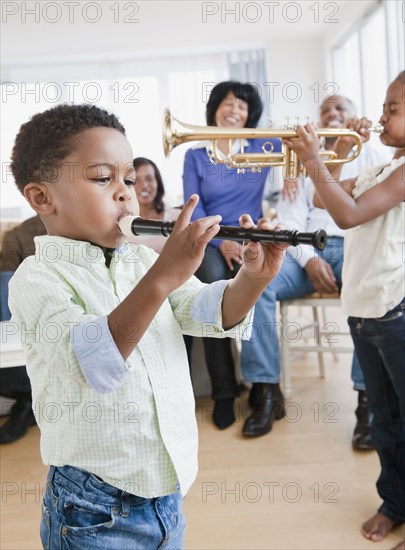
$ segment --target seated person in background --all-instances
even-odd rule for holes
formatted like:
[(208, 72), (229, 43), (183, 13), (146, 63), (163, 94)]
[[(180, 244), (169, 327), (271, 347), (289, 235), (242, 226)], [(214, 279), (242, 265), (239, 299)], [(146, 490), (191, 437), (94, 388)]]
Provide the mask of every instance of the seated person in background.
[[(325, 293), (336, 292), (341, 288), (341, 277), (343, 258), (343, 237), (344, 231), (339, 228), (326, 210), (313, 207), (313, 185), (309, 177), (298, 180), (299, 187), (296, 191), (294, 187), (285, 189), (277, 207), (278, 221), (287, 228), (307, 232), (312, 232), (319, 228), (325, 229), (328, 235), (328, 244), (324, 251), (316, 251), (309, 247), (290, 247), (280, 271), (267, 288), (257, 303), (255, 310), (255, 326), (260, 336), (242, 344), (241, 365), (244, 380), (254, 382), (249, 401), (253, 408), (252, 414), (246, 419), (243, 429), (244, 436), (262, 436), (271, 430), (273, 421), (284, 417), (284, 399), (279, 386), (280, 378), (280, 363), (279, 346), (276, 328), (276, 301), (299, 298), (316, 291)], [(352, 442), (354, 449), (363, 450), (373, 449), (371, 438), (368, 407), (363, 374), (355, 354), (352, 363), (352, 377), (354, 388), (358, 393), (357, 421)], [(349, 99), (342, 96), (333, 96), (326, 99), (320, 107), (320, 128), (343, 128), (355, 114), (355, 107)], [(385, 153), (380, 153), (365, 142), (360, 156), (352, 162), (337, 166), (336, 172), (342, 170), (341, 179), (353, 177), (367, 167), (383, 163), (386, 158)], [(336, 148), (340, 159), (348, 155), (347, 140), (340, 139), (340, 145), (337, 140), (327, 140), (325, 144), (326, 149)], [(353, 146), (350, 140), (349, 149)]]
[[(135, 190), (139, 206), (139, 216), (145, 219), (168, 220), (176, 220), (181, 212), (180, 208), (166, 208), (163, 199), (165, 192), (162, 176), (157, 166), (152, 160), (142, 157), (136, 157), (133, 162), (136, 175), (135, 186)], [(163, 236), (155, 236), (129, 237), (128, 241), (148, 246), (158, 253), (160, 253), (168, 238)]]
[[(133, 162), (136, 175), (135, 184), (135, 190), (139, 206), (139, 216), (144, 219), (169, 220), (176, 220), (181, 212), (180, 208), (166, 208), (163, 199), (165, 192), (162, 176), (157, 166), (152, 160), (142, 157), (136, 157)], [(159, 254), (167, 241), (167, 238), (163, 236), (135, 236), (127, 238), (128, 241), (137, 244), (142, 244), (151, 248)], [(191, 367), (192, 336), (187, 335), (183, 336), (186, 345), (188, 360)]]
[[(222, 225), (237, 226), (240, 215), (245, 211), (249, 212), (255, 222), (262, 217), (262, 199), (269, 168), (265, 167), (259, 172), (241, 172), (236, 168), (230, 168), (222, 163), (213, 164), (211, 158), (213, 150), (211, 142), (204, 141), (198, 143), (187, 151), (184, 159), (183, 188), (185, 201), (195, 192), (201, 199), (193, 214), (192, 221), (208, 215), (222, 215)], [(250, 84), (231, 81), (219, 82), (212, 90), (206, 106), (206, 120), (208, 125), (233, 130), (256, 127), (263, 110), (263, 105), (256, 88)], [(203, 341), (206, 363), (212, 386), (212, 397), (214, 401), (213, 422), (221, 430), (235, 423), (234, 401), (241, 391), (237, 380), (230, 338), (214, 339), (204, 337)], [(208, 244), (203, 261), (195, 275), (202, 281), (208, 283), (235, 277), (242, 263), (243, 243), (232, 241), (215, 239)], [(264, 143), (273, 142), (274, 151), (281, 151), (281, 140), (257, 139), (223, 139), (216, 142), (218, 155), (223, 159), (228, 155), (238, 153), (244, 148), (245, 153), (261, 153)]]
[[(15, 399), (15, 403), (11, 407), (9, 419), (0, 427), (0, 444), (11, 443), (18, 440), (25, 435), (27, 428), (35, 424), (35, 420), (32, 409), (31, 387), (25, 366), (0, 369), (0, 396)], [(34, 237), (38, 235), (44, 235), (46, 230), (39, 216), (34, 216), (4, 234), (0, 256), (0, 299), (1, 321), (8, 321), (11, 315), (8, 306), (8, 283), (15, 271), (25, 258), (35, 253)]]

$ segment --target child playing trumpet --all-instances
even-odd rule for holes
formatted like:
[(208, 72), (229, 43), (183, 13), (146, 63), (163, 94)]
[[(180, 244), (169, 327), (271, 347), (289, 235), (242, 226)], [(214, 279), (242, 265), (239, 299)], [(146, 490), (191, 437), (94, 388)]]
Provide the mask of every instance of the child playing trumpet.
[[(339, 183), (334, 180), (320, 158), (317, 135), (311, 123), (297, 128), (298, 137), (286, 141), (289, 146), (298, 154), (314, 183), (317, 193), (317, 200), (321, 202), (339, 226), (346, 229), (343, 272), (342, 302), (344, 310), (349, 316), (348, 320), (356, 351), (364, 373), (370, 409), (373, 415), (372, 437), (381, 462), (381, 472), (377, 482), (377, 490), (383, 502), (375, 515), (363, 524), (362, 533), (368, 540), (381, 541), (395, 526), (405, 522), (405, 317), (403, 245), (405, 230), (405, 173), (405, 70), (388, 87), (380, 123), (384, 126), (380, 138), (383, 144), (395, 148), (393, 159), (388, 165), (367, 169), (357, 180), (347, 180)], [(396, 546), (395, 550), (405, 550), (405, 540)]]

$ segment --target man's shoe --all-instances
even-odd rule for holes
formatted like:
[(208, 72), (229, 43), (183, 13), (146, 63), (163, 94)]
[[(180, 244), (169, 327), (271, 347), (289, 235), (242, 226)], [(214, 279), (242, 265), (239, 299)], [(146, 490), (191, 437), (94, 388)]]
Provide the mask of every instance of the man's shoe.
[(14, 442), (23, 437), (26, 433), (28, 428), (36, 424), (35, 418), (32, 409), (32, 400), (23, 398), (25, 399), (18, 399), (11, 409), (9, 418), (0, 428), (0, 444), (6, 444)]
[(254, 387), (253, 412), (245, 421), (242, 431), (243, 435), (251, 437), (256, 437), (264, 435), (270, 432), (272, 428), (273, 421), (281, 419), (285, 416), (284, 398), (280, 389), (279, 384), (259, 383), (254, 383), (251, 393)]
[(256, 403), (258, 391), (259, 384), (257, 383), (253, 383), (250, 391), (248, 401), (249, 405), (253, 410), (254, 408)]
[(355, 412), (357, 420), (352, 440), (352, 446), (354, 450), (374, 450), (374, 446), (372, 441), (370, 421), (370, 413), (369, 413), (367, 397), (365, 391), (358, 391), (358, 405)]

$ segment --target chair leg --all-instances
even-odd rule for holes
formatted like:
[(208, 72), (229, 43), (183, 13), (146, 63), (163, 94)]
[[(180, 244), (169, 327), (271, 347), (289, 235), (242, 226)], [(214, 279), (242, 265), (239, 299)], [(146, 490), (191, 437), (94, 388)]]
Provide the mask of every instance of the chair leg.
[(282, 388), (285, 398), (290, 398), (292, 394), (291, 376), (290, 369), (290, 354), (289, 343), (287, 339), (284, 334), (284, 327), (287, 327), (288, 321), (288, 306), (281, 302), (280, 303), (280, 353), (280, 366), (282, 378)]
[[(330, 342), (330, 338), (328, 334), (326, 334), (326, 342), (333, 357), (333, 359), (336, 363), (338, 360), (338, 356), (335, 347), (331, 341)], [(322, 326), (325, 331), (327, 326), (327, 321), (325, 307), (322, 306)]]
[(317, 307), (313, 307), (314, 329), (314, 339), (317, 346), (319, 346), (318, 357), (318, 361), (320, 374), (320, 378), (325, 378), (325, 371), (323, 353), (322, 347), (321, 334), (319, 322), (318, 309)]

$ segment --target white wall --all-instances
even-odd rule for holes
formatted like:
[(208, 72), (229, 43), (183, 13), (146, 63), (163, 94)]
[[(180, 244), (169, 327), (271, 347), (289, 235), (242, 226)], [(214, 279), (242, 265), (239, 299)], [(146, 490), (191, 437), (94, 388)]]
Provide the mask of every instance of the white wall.
[(33, 1), (17, 2), (2, 0), (2, 18), (3, 36), (2, 53), (3, 61), (17, 62), (27, 57), (36, 58), (43, 56), (58, 58), (92, 55), (111, 59), (118, 52), (144, 57), (146, 53), (159, 51), (160, 56), (175, 49), (186, 55), (193, 49), (217, 50), (218, 45), (224, 47), (241, 43), (248, 44), (256, 42), (284, 38), (295, 44), (298, 51), (302, 37), (331, 36), (340, 33), (366, 11), (377, 0), (337, 0), (333, 1), (319, 0), (315, 3), (304, 0), (295, 1), (283, 0), (264, 2), (205, 2), (174, 0), (170, 2), (158, 0), (130, 2), (115, 2), (111, 0), (92, 2), (85, 0), (70, 2), (43, 2)]
[(323, 89), (325, 85), (324, 60), (324, 52), (322, 46), (322, 37), (306, 37), (293, 42), (290, 38), (276, 39), (269, 41), (267, 47), (269, 63), (269, 75), (272, 86), (271, 108), (272, 118), (280, 124), (284, 122), (284, 117), (290, 117), (290, 122), (294, 124), (296, 116), (303, 117), (309, 116), (312, 120), (317, 117), (319, 98), (327, 94)]
[[(298, 50), (290, 40), (272, 40), (267, 42), (268, 62), (268, 81), (261, 89), (263, 101), (269, 101), (274, 127), (280, 127), (289, 115), (293, 123), (296, 116), (309, 117), (316, 120), (319, 98), (315, 104), (315, 94), (324, 95), (323, 56), (321, 45), (321, 38), (301, 38)], [(149, 126), (147, 113), (142, 110), (142, 95), (138, 104), (126, 114), (140, 121), (140, 127), (134, 135), (129, 135), (136, 156), (148, 156), (154, 159), (161, 168), (165, 182), (171, 182), (166, 187), (167, 202), (174, 204), (181, 204), (181, 165), (187, 146), (183, 146), (173, 151), (170, 159), (164, 159), (161, 144), (161, 127), (163, 119), (163, 108), (170, 103), (165, 96), (165, 90), (159, 89), (159, 103), (150, 115), (149, 121), (154, 123), (155, 133), (151, 135), (145, 132)], [(71, 82), (83, 79), (100, 79), (100, 73), (105, 79), (112, 78), (117, 71), (117, 64), (108, 64), (106, 73), (100, 71), (100, 63), (78, 66), (60, 64), (52, 67), (41, 65), (35, 65), (24, 67), (16, 65), (8, 70), (8, 79), (12, 82), (19, 82), (23, 73), (26, 82), (33, 83), (54, 81), (61, 82)], [(32, 95), (29, 96), (31, 105), (22, 101), (16, 106), (14, 101), (19, 101), (23, 84), (18, 85), (18, 93), (6, 99), (10, 110), (13, 100), (16, 111), (13, 119), (14, 129), (4, 126), (2, 130), (3, 142), (3, 153), (6, 158), (19, 125), (26, 121), (29, 115), (29, 109), (39, 110), (53, 106), (44, 104), (42, 95), (36, 103), (32, 104)], [(25, 200), (15, 187), (7, 165), (3, 163), (2, 186), (1, 191), (3, 214), (5, 208), (21, 207), (21, 217), (29, 217), (32, 213)], [(130, 78), (133, 70), (139, 70), (140, 74), (149, 74), (152, 59), (147, 63), (140, 61), (127, 63)], [(203, 119), (205, 105), (201, 104), (197, 112), (201, 113), (201, 120), (187, 120), (174, 105), (170, 105), (175, 115), (189, 123), (204, 124)], [(128, 126), (128, 120), (123, 119), (124, 125)], [(33, 89), (32, 84), (28, 84), (28, 89)], [(114, 104), (113, 109), (119, 107)], [(167, 62), (172, 62), (168, 57)]]
[[(69, 79), (70, 69), (82, 62), (78, 78), (100, 78), (100, 63), (110, 62), (103, 76), (113, 78), (122, 63), (141, 67), (144, 74), (151, 70), (152, 60), (160, 59), (161, 63), (171, 63), (171, 56), (184, 56), (184, 62), (193, 65), (193, 53), (200, 52), (212, 53), (218, 51), (223, 55), (240, 47), (264, 46), (268, 53), (268, 84), (262, 89), (262, 98), (271, 102), (271, 116), (276, 126), (284, 122), (284, 117), (309, 117), (316, 120), (319, 103), (325, 95), (334, 91), (328, 84), (327, 51), (335, 36), (341, 36), (357, 17), (361, 17), (376, 0), (364, 0), (325, 2), (291, 2), (284, 0), (277, 2), (189, 2), (183, 1), (163, 2), (154, 0), (147, 2), (82, 2), (2, 2), (2, 81), (21, 82), (41, 81), (45, 73), (47, 81)], [(22, 207), (22, 217), (28, 217), (31, 213), (24, 200), (14, 188), (4, 161), (2, 167), (2, 207)], [(172, 175), (169, 161), (162, 161), (163, 171), (176, 180), (177, 189), (181, 187), (178, 173)], [(50, 64), (55, 64), (51, 79), (45, 68)], [(25, 106), (21, 104), (19, 111), (23, 123)], [(172, 162), (182, 154), (175, 151)], [(154, 115), (163, 112), (159, 104)], [(2, 138), (8, 130), (2, 126)], [(2, 103), (3, 110), (7, 108), (7, 101)], [(155, 137), (160, 144), (161, 134)], [(163, 96), (163, 103), (165, 90), (159, 90)], [(179, 193), (173, 189), (173, 197)]]

